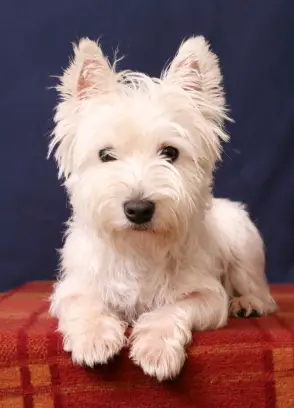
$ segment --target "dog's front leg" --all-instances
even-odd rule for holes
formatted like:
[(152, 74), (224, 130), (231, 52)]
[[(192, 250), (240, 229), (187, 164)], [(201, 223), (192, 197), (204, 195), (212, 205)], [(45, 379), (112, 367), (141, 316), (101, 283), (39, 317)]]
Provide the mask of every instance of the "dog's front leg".
[(227, 321), (228, 313), (228, 298), (226, 293), (221, 284), (215, 281), (212, 286), (210, 282), (205, 289), (195, 291), (182, 297), (178, 301), (171, 305), (166, 305), (153, 311), (141, 315), (134, 328), (131, 338), (131, 357), (136, 364), (142, 367), (143, 371), (147, 374), (154, 376), (160, 381), (173, 378), (178, 375), (184, 363), (186, 355), (185, 350), (185, 346), (191, 341), (193, 329), (198, 330), (215, 329), (225, 325)]
[(71, 352), (73, 361), (78, 364), (84, 364), (91, 367), (97, 364), (105, 364), (110, 359), (120, 352), (125, 342), (125, 333), (126, 323), (120, 320), (117, 315), (102, 303), (90, 287), (85, 288), (79, 281), (74, 281), (66, 277), (65, 279), (57, 283), (51, 299), (51, 314), (58, 318), (58, 330), (62, 333), (64, 346), (65, 351)]

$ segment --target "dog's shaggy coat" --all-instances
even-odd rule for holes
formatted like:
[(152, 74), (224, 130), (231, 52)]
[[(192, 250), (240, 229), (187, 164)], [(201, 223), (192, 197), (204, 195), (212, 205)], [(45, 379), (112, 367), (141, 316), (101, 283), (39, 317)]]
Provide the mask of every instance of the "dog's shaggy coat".
[[(250, 314), (254, 310), (261, 315), (275, 311), (276, 306), (269, 292), (264, 271), (264, 252), (262, 239), (243, 206), (225, 199), (213, 198), (211, 188), (215, 166), (221, 155), (221, 142), (229, 139), (223, 129), (223, 121), (227, 119), (218, 61), (203, 37), (193, 37), (184, 42), (168, 68), (162, 72), (161, 79), (153, 79), (141, 73), (125, 71), (116, 73), (115, 63), (112, 67), (97, 43), (83, 38), (74, 49), (74, 57), (64, 74), (58, 87), (61, 97), (55, 117), (56, 124), (49, 152), (54, 150), (60, 176), (64, 178), (72, 209), (64, 246), (61, 252), (61, 272), (51, 300), (51, 312), (59, 319), (59, 330), (63, 334), (65, 351), (71, 351), (74, 362), (91, 366), (105, 363), (120, 351), (125, 344), (125, 329), (128, 324), (134, 325), (130, 341), (130, 356), (145, 372), (161, 380), (174, 377), (180, 372), (185, 360), (185, 346), (191, 341), (191, 330), (217, 329), (227, 323), (228, 313), (235, 314), (244, 309)], [(145, 223), (135, 217), (134, 223), (124, 208), (131, 201), (138, 205), (152, 204), (152, 213)]]

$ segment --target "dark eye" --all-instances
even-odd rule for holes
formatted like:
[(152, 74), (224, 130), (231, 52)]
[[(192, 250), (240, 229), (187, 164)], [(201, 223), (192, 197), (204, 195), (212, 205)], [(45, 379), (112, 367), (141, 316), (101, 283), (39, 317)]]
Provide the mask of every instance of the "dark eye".
[(113, 151), (109, 148), (106, 148), (99, 151), (99, 157), (102, 163), (118, 160), (117, 159), (115, 156)]
[(172, 146), (167, 146), (163, 148), (160, 153), (166, 160), (172, 163), (176, 161), (179, 155), (179, 153), (178, 149)]

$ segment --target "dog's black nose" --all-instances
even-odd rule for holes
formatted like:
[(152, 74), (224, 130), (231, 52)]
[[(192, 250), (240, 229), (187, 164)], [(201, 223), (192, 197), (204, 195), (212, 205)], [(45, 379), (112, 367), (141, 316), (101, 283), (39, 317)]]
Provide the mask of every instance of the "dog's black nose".
[(134, 199), (128, 201), (124, 203), (124, 212), (128, 220), (135, 224), (143, 224), (148, 222), (151, 220), (155, 210), (155, 205), (153, 202), (146, 200)]

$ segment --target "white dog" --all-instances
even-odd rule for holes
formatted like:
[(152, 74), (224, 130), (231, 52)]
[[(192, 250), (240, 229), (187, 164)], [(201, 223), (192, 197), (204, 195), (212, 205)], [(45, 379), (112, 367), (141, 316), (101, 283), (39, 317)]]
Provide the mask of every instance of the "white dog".
[(275, 311), (276, 306), (270, 294), (264, 271), (264, 253), (262, 239), (243, 206), (228, 200), (213, 198), (211, 188), (216, 161), (220, 158), (222, 141), (229, 140), (222, 127), (226, 113), (218, 61), (203, 37), (194, 37), (184, 42), (168, 68), (162, 72), (161, 79), (153, 79), (141, 73), (126, 71), (117, 73), (96, 43), (84, 38), (74, 49), (74, 58), (62, 77), (58, 88), (61, 98), (55, 118), (56, 125), (50, 149), (55, 151), (60, 176), (64, 178), (72, 209), (72, 217), (69, 221), (65, 244), (61, 252), (61, 274), (52, 294), (51, 313), (59, 319), (59, 330), (64, 336), (64, 349), (71, 352), (74, 362), (90, 366), (106, 363), (123, 348), (126, 342), (125, 331), (128, 324), (134, 325), (130, 341), (130, 355), (135, 364), (141, 366), (144, 372), (161, 380), (175, 377), (180, 372), (185, 360), (185, 346), (191, 341), (191, 330), (217, 329), (227, 323), (228, 313), (235, 314), (245, 310), (248, 316), (253, 310), (262, 315)]

